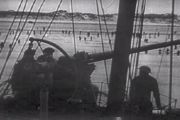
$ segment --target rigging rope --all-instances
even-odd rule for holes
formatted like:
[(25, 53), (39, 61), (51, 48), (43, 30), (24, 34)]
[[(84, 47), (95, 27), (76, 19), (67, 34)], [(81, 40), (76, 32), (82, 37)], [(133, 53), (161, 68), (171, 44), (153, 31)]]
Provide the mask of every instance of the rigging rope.
[(59, 9), (61, 5), (63, 0), (61, 0), (58, 5), (57, 9), (56, 10), (50, 23), (43, 36), (42, 39), (44, 39), (44, 38), (51, 26), (54, 20)]
[(107, 8), (111, 7), (115, 2), (117, 0), (114, 0)]
[[(11, 47), (7, 56), (4, 64), (0, 74), (0, 80), (1, 78), (7, 63), (10, 57), (12, 52), (15, 47), (16, 43), (20, 36), (24, 28), (30, 14), (34, 5), (35, 5), (36, 0), (34, 0), (34, 1), (30, 9), (30, 11), (29, 11), (25, 21), (24, 22), (24, 23), (21, 30), (20, 31), (20, 32), (15, 42), (12, 47), (12, 49)], [(29, 0), (26, 0), (26, 3), (24, 7), (23, 11), (23, 13), (26, 7), (27, 3), (27, 1)]]
[[(99, 26), (101, 39), (102, 46), (103, 54), (105, 53), (104, 44), (102, 34), (102, 29), (101, 25), (100, 16), (99, 8), (98, 1), (96, 0), (96, 4), (98, 16), (99, 20), (98, 18), (99, 22)], [(105, 70), (107, 83), (108, 85), (109, 81), (107, 70), (107, 67), (106, 60), (104, 60)]]
[[(160, 61), (160, 65), (159, 65), (157, 74), (156, 79), (158, 79), (161, 67), (164, 55), (164, 52), (166, 47), (164, 47), (163, 50)], [(168, 25), (167, 34), (169, 34), (168, 33), (170, 29), (170, 25)], [(166, 43), (168, 39), (168, 36), (169, 35), (167, 35), (165, 41)], [(169, 22), (169, 24), (170, 24), (170, 23)]]
[[(63, 0), (61, 0), (59, 3), (57, 8), (55, 12), (51, 21), (50, 22), (50, 23), (43, 36), (42, 38), (43, 40), (46, 35), (52, 24), (54, 20), (59, 9), (61, 5)], [(42, 52), (42, 47), (40, 46), (40, 42), (38, 42), (38, 45), (35, 50), (39, 49), (38, 48), (39, 46)]]
[[(136, 12), (135, 23), (134, 27), (135, 26), (133, 33), (132, 43), (131, 48), (135, 47), (135, 36), (137, 29), (137, 25), (139, 14), (138, 13), (138, 9), (140, 4), (140, 0), (136, 1), (138, 2), (137, 5)], [(132, 79), (133, 75), (133, 71), (135, 71), (135, 61), (136, 53), (129, 55), (131, 56), (130, 59), (129, 67), (130, 81)], [(132, 68), (130, 67), (133, 66)]]
[[(10, 56), (14, 46), (11, 48), (10, 49), (7, 56), (4, 64), (0, 74), (0, 80), (2, 76), (5, 68)], [(23, 9), (23, 13), (24, 13), (25, 8), (28, 0), (26, 0), (25, 5)], [(23, 14), (21, 16), (22, 19)], [(20, 20), (21, 23), (21, 19)], [(18, 27), (19, 27), (19, 26), (18, 25)], [(16, 32), (17, 34), (17, 31)]]
[[(129, 88), (131, 81), (134, 76), (133, 77), (133, 72), (135, 68), (135, 61), (136, 53), (132, 54), (130, 54), (129, 68), (128, 71), (129, 69), (128, 77), (130, 78), (128, 78), (126, 86), (127, 86), (126, 89), (127, 93), (129, 93)], [(135, 34), (137, 30), (137, 24), (139, 15), (138, 17), (139, 14), (138, 13), (139, 8), (138, 10), (140, 4), (140, 0), (138, 0), (137, 3), (136, 11), (135, 22), (133, 33), (132, 38), (132, 42), (131, 47), (132, 49), (135, 45)]]
[[(4, 42), (3, 43), (5, 44), (9, 34), (13, 25), (18, 14), (19, 10), (20, 9), (23, 2), (23, 0), (21, 0), (20, 4), (15, 14), (15, 16), (11, 24), (6, 36)], [(3, 48), (1, 48), (0, 52), (1, 54), (1, 52)]]
[(32, 10), (36, 2), (36, 0), (34, 0), (29, 12), (28, 13), (28, 14), (25, 20), (21, 30), (20, 31), (20, 32), (15, 42), (14, 47), (21, 34), (22, 33), (25, 26), (29, 17)]
[[(143, 0), (143, 2), (141, 7), (142, 13), (141, 11), (140, 22), (140, 36), (137, 38), (139, 38), (138, 45), (138, 49), (140, 49), (141, 43), (142, 34), (143, 28), (144, 15), (145, 11), (146, 4), (146, 0)], [(139, 61), (139, 54), (140, 54), (138, 51), (137, 56), (136, 64), (135, 71), (135, 75), (136, 75)]]
[(74, 19), (74, 15), (73, 17), (74, 13), (73, 15), (73, 9), (72, 0), (71, 1), (71, 8), (72, 16), (72, 20), (73, 32), (74, 44), (75, 54), (76, 52), (76, 45), (75, 32)]
[[(25, 4), (23, 8), (23, 9), (19, 23), (16, 30), (14, 38), (12, 42), (12, 46), (14, 42), (14, 41), (18, 39), (19, 38), (16, 38), (17, 35), (22, 21), (24, 13), (28, 0), (26, 0)], [(18, 36), (21, 34), (20, 32)], [(21, 33), (21, 30), (20, 31)]]
[(112, 51), (112, 45), (111, 40), (109, 34), (109, 32), (106, 20), (105, 15), (104, 8), (103, 7), (102, 0), (100, 0), (101, 7), (103, 14), (104, 21), (106, 29), (109, 42), (111, 51)]
[[(37, 15), (34, 22), (29, 34), (28, 33), (28, 37), (25, 42), (20, 52), (20, 53), (17, 58), (15, 63), (18, 61), (27, 43), (34, 28), (39, 16), (40, 12), (40, 11), (42, 7), (45, 2), (45, 0), (43, 0), (43, 1), (40, 6), (38, 10)], [(10, 79), (11, 76), (15, 65), (14, 65), (12, 70), (11, 71), (8, 79)]]
[[(128, 76), (129, 78), (127, 82), (127, 87), (126, 89), (127, 93), (129, 92), (129, 88), (130, 84), (131, 81), (134, 76), (135, 75), (136, 75), (137, 68), (138, 62), (139, 61), (138, 58), (139, 57), (138, 53), (133, 53), (135, 54), (131, 54), (131, 56), (129, 64), (129, 76)], [(140, 19), (141, 18), (139, 22), (140, 22), (139, 24), (140, 30), (137, 31), (141, 31), (137, 33), (141, 35), (138, 37), (138, 39), (140, 41), (136, 41), (136, 47), (137, 45), (139, 49), (140, 48), (142, 35), (143, 27), (144, 14), (145, 10), (146, 1), (143, 0), (143, 2), (141, 6), (141, 15)], [(135, 40), (137, 27), (138, 16), (139, 18), (138, 13), (140, 2), (140, 0), (138, 0), (138, 2), (136, 10), (135, 26), (133, 34), (133, 42), (131, 46), (132, 47), (134, 47), (135, 43)], [(132, 68), (130, 67), (133, 66)]]

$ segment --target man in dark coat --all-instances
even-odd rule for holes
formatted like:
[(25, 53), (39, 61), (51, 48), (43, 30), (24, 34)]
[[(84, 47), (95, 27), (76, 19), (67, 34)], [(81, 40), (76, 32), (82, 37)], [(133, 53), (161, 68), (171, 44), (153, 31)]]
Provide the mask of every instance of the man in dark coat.
[(160, 96), (159, 91), (158, 84), (156, 79), (149, 75), (150, 72), (151, 74), (151, 69), (147, 66), (142, 66), (138, 69), (140, 70), (139, 75), (134, 78), (131, 83), (130, 94), (130, 102), (134, 105), (138, 107), (139, 111), (139, 113), (152, 113), (152, 104), (150, 100), (151, 94), (152, 91), (156, 102), (156, 105), (158, 109), (161, 109)]

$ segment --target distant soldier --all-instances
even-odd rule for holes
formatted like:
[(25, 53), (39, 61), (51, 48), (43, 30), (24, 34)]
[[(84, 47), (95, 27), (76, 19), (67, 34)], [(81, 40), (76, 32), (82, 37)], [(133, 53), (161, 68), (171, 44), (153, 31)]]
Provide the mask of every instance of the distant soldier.
[(158, 53), (159, 55), (163, 52), (162, 51), (161, 49), (157, 50), (159, 51)]
[(90, 35), (90, 32), (87, 32), (87, 37), (91, 36)]
[(0, 44), (1, 50), (4, 46), (4, 42), (1, 42)]
[(148, 50), (145, 50), (145, 54), (149, 53), (148, 52)]
[(90, 38), (90, 41), (92, 41), (93, 37), (92, 39), (92, 35)]
[(139, 75), (140, 76), (137, 76), (132, 80), (130, 90), (130, 101), (132, 105), (133, 106), (137, 106), (139, 110), (138, 113), (141, 114), (151, 114), (152, 112), (153, 107), (151, 102), (150, 100), (151, 96), (151, 92), (153, 92), (153, 93), (158, 110), (159, 109), (161, 109), (160, 96), (159, 91), (158, 84), (156, 79), (149, 75), (150, 72), (151, 74), (151, 69), (147, 66), (142, 66), (138, 69), (140, 70)]
[(86, 37), (84, 37), (84, 41), (86, 41)]
[(10, 50), (12, 47), (12, 43), (10, 43), (9, 46)]
[(177, 45), (174, 45), (174, 49), (176, 50), (177, 49)]
[(45, 31), (45, 27), (43, 27), (43, 31)]
[(21, 39), (18, 39), (18, 43), (19, 45), (21, 41), (19, 40)]
[(144, 39), (144, 42), (147, 43), (148, 43), (148, 39)]
[(156, 38), (156, 33), (154, 33), (154, 38)]
[(177, 54), (178, 57), (180, 55), (180, 51), (178, 49)]
[(111, 35), (112, 38), (114, 34), (114, 33), (112, 30)]
[(166, 50), (166, 54), (168, 55), (170, 51), (168, 47)]
[(97, 37), (99, 37), (99, 33), (97, 33)]
[(149, 38), (151, 38), (151, 33), (149, 33)]
[(81, 36), (79, 36), (79, 40), (81, 40)]
[(69, 36), (71, 33), (71, 31), (68, 31)]
[(36, 33), (35, 29), (33, 32), (34, 36)]

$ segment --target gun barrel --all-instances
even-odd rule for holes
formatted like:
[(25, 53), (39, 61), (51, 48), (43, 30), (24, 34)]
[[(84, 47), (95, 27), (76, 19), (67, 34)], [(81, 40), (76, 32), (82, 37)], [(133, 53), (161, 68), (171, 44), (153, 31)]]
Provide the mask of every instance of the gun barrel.
[[(142, 46), (138, 48), (139, 47), (133, 48), (130, 50), (130, 54), (133, 54), (134, 53), (146, 51), (160, 48), (167, 47), (180, 44), (180, 40), (174, 40), (176, 41), (160, 43), (150, 45)], [(114, 58), (112, 57), (116, 56), (114, 52), (112, 51), (108, 51), (103, 53), (89, 54), (88, 57), (88, 61), (85, 61), (89, 63), (93, 62), (96, 62), (109, 59)]]

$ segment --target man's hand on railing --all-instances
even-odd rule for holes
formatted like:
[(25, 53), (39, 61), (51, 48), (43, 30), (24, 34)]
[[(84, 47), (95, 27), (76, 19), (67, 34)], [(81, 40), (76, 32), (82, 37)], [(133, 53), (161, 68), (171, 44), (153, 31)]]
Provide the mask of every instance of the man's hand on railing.
[(165, 110), (166, 106), (157, 106), (157, 109), (160, 110)]

